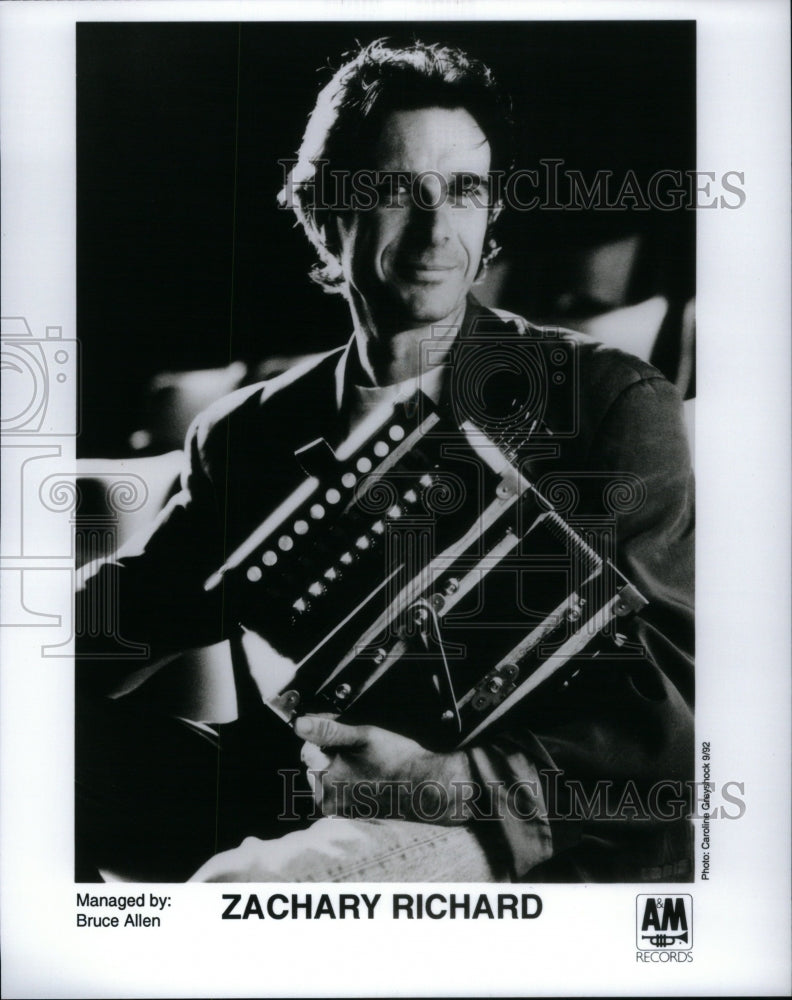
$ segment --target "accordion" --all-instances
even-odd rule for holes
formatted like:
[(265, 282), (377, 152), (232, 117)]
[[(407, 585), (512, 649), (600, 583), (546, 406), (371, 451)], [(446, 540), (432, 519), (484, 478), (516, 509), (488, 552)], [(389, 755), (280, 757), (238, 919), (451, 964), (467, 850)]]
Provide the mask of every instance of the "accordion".
[(297, 666), (291, 683), (268, 703), (286, 721), (308, 712), (328, 712), (347, 721), (381, 725), (439, 751), (464, 746), (496, 723), (527, 696), (549, 682), (568, 683), (582, 662), (624, 644), (618, 621), (640, 611), (647, 602), (606, 556), (570, 525), (526, 476), (517, 447), (507, 435), (489, 433), (469, 420), (453, 421), (419, 391), (412, 398), (368, 419), (335, 451), (321, 438), (297, 453), (306, 477), (206, 582), (208, 591), (223, 584), (245, 622)]

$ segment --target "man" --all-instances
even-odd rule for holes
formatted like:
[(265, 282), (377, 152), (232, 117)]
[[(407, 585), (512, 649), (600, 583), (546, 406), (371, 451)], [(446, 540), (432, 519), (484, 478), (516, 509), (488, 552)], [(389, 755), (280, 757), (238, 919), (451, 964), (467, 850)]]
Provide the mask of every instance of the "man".
[[(137, 735), (151, 757), (190, 782), (200, 770), (245, 772), (242, 786), (259, 791), (217, 805), (206, 786), (206, 808), (220, 826), (235, 813), (194, 874), (196, 880), (481, 881), (516, 879), (684, 880), (691, 877), (685, 782), (692, 778), (692, 486), (680, 405), (674, 391), (653, 368), (568, 334), (559, 339), (574, 359), (575, 386), (542, 386), (542, 430), (559, 442), (519, 458), (526, 476), (578, 483), (596, 515), (591, 483), (618, 476), (635, 485), (635, 501), (616, 507), (616, 563), (650, 603), (626, 635), (628, 655), (584, 667), (570, 685), (542, 693), (464, 749), (436, 753), (386, 725), (353, 725), (330, 717), (302, 716), (294, 724), (325, 817), (279, 839), (261, 818), (263, 793), (255, 774), (285, 765), (288, 741), (272, 719), (277, 745), (230, 765), (257, 740), (231, 733), (191, 756), (192, 732), (173, 739), (159, 722)], [(198, 418), (188, 443), (190, 463), (182, 488), (144, 541), (91, 572), (80, 598), (91, 609), (108, 589), (117, 593), (123, 639), (149, 643), (153, 663), (187, 647), (235, 637), (252, 624), (229, 588), (204, 584), (301, 479), (295, 451), (320, 436), (335, 448), (376, 408), (392, 404), (418, 387), (458, 426), (469, 412), (461, 371), (465, 347), (483, 331), (513, 358), (521, 339), (539, 333), (523, 320), (483, 309), (469, 293), (494, 249), (491, 232), (501, 210), (494, 179), (508, 167), (507, 114), (489, 70), (457, 50), (415, 44), (402, 50), (377, 41), (343, 65), (320, 95), (284, 193), (320, 257), (317, 280), (347, 297), (354, 331), (348, 348), (315, 358), (269, 383), (240, 391)], [(124, 708), (100, 700), (123, 678), (123, 666), (86, 661), (80, 675), (87, 706), (78, 743), (88, 801), (97, 780), (96, 758), (117, 743)], [(366, 819), (348, 814), (344, 791), (365, 782), (406, 789), (430, 782), (449, 806), (427, 820), (408, 793), (397, 812), (381, 803)], [(103, 807), (78, 809), (78, 825), (97, 868), (114, 871), (107, 833), (95, 837)], [(455, 788), (477, 789), (476, 805), (451, 806)], [(132, 774), (135, 757), (110, 750), (114, 765)], [(560, 433), (571, 405), (575, 412), (574, 433)], [(612, 796), (599, 814), (592, 802), (606, 789)], [(518, 450), (531, 439), (535, 423), (521, 428)], [(266, 614), (255, 623), (268, 639)]]

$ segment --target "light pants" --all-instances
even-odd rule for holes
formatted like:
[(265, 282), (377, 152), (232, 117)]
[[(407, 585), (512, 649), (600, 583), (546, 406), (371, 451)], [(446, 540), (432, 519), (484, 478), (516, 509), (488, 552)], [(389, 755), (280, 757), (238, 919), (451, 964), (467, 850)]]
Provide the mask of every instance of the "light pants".
[(398, 820), (365, 820), (325, 816), (305, 830), (296, 831), (270, 841), (247, 837), (238, 847), (215, 855), (196, 872), (190, 881), (219, 882), (495, 882), (509, 880), (494, 870), (473, 832), (463, 825), (444, 826)]

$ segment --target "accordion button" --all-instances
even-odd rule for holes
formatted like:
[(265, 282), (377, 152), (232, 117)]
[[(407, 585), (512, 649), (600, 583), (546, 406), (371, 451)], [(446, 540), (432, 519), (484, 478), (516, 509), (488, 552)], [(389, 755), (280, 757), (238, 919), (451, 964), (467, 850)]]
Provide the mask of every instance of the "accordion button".
[(382, 535), (385, 530), (385, 525), (382, 520), (378, 520), (372, 525), (371, 530), (374, 534), (378, 535)]
[(262, 558), (262, 562), (268, 566), (272, 566), (276, 564), (278, 560), (278, 556), (277, 553), (271, 550), (264, 551)]
[(293, 529), (296, 535), (304, 535), (308, 532), (309, 528), (308, 523), (304, 520), (299, 520), (295, 522)]
[(387, 443), (383, 441), (377, 441), (374, 446), (374, 454), (378, 457), (382, 458), (386, 456), (389, 451), (389, 447)]
[(283, 535), (278, 539), (278, 544), (279, 548), (283, 551), (289, 551), (294, 547), (294, 542), (292, 538), (288, 535)]
[(340, 562), (344, 565), (350, 565), (354, 562), (354, 558), (351, 552), (344, 552), (340, 557)]
[(371, 470), (372, 466), (371, 460), (365, 457), (362, 457), (357, 461), (356, 466), (359, 472), (363, 473), (367, 473)]
[(337, 503), (341, 500), (341, 495), (339, 491), (335, 488), (331, 488), (326, 491), (325, 497), (328, 503), (332, 505)]
[(320, 504), (313, 504), (310, 509), (310, 515), (313, 519), (318, 520), (322, 519), (325, 515), (325, 508)]
[(367, 536), (363, 535), (358, 538), (355, 543), (356, 548), (362, 551), (370, 548), (370, 540)]
[(262, 570), (257, 566), (252, 566), (247, 569), (246, 575), (248, 580), (253, 583), (258, 582), (263, 577)]
[(355, 474), (351, 472), (348, 472), (343, 475), (341, 480), (342, 484), (345, 488), (350, 489), (354, 486), (356, 482), (356, 478)]
[(405, 491), (403, 497), (404, 501), (409, 504), (413, 504), (417, 502), (418, 498), (416, 491), (412, 489)]
[(403, 439), (405, 435), (404, 429), (400, 425), (396, 425), (391, 426), (388, 433), (392, 441), (397, 442)]
[(318, 581), (314, 581), (308, 588), (308, 593), (315, 597), (320, 596), (326, 592), (326, 588), (325, 585)]

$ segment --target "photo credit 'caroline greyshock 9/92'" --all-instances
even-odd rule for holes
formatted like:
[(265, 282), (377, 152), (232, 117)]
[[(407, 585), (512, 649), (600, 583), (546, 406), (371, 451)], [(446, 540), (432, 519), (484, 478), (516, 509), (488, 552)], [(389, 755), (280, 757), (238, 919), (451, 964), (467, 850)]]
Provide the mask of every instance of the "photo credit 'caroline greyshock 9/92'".
[[(598, 34), (598, 63), (576, 25), (427, 25), (424, 33), (340, 25), (78, 25), (79, 311), (85, 382), (82, 507), (77, 513), (78, 560), (83, 564), (77, 598), (77, 880), (494, 882), (693, 880), (693, 486), (687, 421), (694, 392), (692, 213), (684, 187), (694, 145), (693, 34), (686, 23), (587, 26)], [(92, 337), (108, 302), (128, 298), (124, 262), (109, 252), (120, 221), (105, 221), (118, 182), (113, 132), (128, 130), (132, 192), (113, 210), (136, 220), (129, 253), (174, 255), (167, 293), (161, 284), (144, 290), (151, 350), (129, 362), (138, 390), (104, 427), (94, 418), (102, 407), (100, 337)], [(154, 510), (131, 530), (112, 503), (112, 473), (119, 460), (145, 480)], [(651, 118), (623, 127), (624, 78), (661, 120), (667, 143), (646, 144)], [(680, 183), (680, 210), (635, 209), (661, 169)], [(546, 86), (553, 51), (580, 51), (568, 85), (581, 105)], [(612, 166), (608, 196), (625, 211), (598, 211), (589, 157)], [(663, 66), (670, 53), (679, 64), (673, 111), (655, 106), (667, 83)], [(159, 195), (164, 215), (156, 227), (138, 209), (174, 173)], [(150, 79), (126, 75), (134, 51), (146, 48)], [(195, 137), (211, 129), (218, 141), (193, 164)], [(194, 247), (188, 219), (197, 203), (206, 235)], [(235, 220), (219, 257), (214, 229)], [(295, 82), (279, 104), (274, 73)], [(159, 112), (147, 100), (147, 87), (168, 97)], [(178, 121), (174, 108), (189, 107), (195, 120)]]

